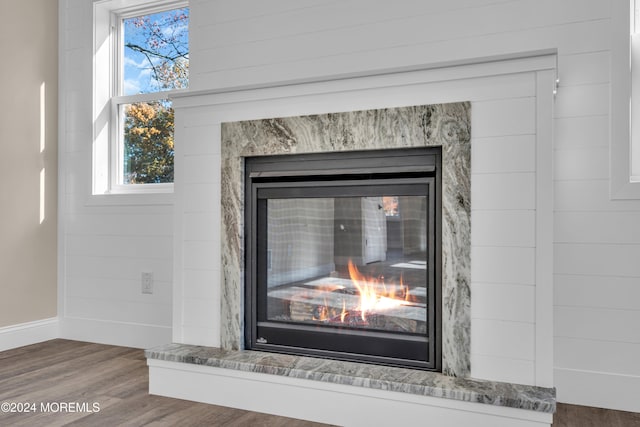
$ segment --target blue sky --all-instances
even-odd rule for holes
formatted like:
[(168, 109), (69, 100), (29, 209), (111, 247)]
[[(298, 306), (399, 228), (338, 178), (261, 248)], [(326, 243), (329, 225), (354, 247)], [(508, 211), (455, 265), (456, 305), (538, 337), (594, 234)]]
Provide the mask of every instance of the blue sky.
[[(187, 28), (188, 20), (173, 21), (173, 17), (177, 14), (185, 14), (188, 18), (189, 8), (181, 8), (138, 17), (124, 19), (124, 45), (133, 44), (163, 55), (174, 56), (176, 51), (171, 44), (156, 43), (162, 39), (167, 39), (173, 35), (175, 40), (178, 44), (188, 46), (188, 33)], [(149, 60), (143, 53), (124, 47), (123, 64), (124, 69), (123, 82), (123, 95), (155, 92), (159, 90), (157, 82), (152, 72)], [(159, 25), (161, 29), (160, 33), (162, 37), (154, 39), (149, 37), (149, 29), (155, 24)], [(145, 20), (146, 25), (135, 25), (141, 18)], [(155, 59), (156, 65), (159, 60)]]

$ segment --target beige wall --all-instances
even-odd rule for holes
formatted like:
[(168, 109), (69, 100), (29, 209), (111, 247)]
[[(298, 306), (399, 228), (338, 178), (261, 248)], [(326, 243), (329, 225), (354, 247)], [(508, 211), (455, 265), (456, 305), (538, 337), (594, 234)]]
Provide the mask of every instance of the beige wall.
[(0, 86), (3, 101), (0, 113), (0, 327), (48, 318), (56, 316), (57, 301), (57, 104), (58, 2), (54, 0), (24, 0), (20, 1), (1, 1), (0, 14), (4, 19), (0, 31), (0, 43), (3, 56), (0, 72)]

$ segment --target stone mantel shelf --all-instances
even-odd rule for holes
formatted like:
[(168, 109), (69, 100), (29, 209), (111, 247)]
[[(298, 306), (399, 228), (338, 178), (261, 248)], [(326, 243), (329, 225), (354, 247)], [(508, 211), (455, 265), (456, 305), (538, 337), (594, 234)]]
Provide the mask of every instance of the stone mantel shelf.
[(238, 351), (209, 347), (172, 343), (146, 350), (145, 355), (149, 359), (191, 364), (248, 372), (266, 374), (374, 389), (449, 399), (549, 413), (556, 412), (556, 389), (466, 378), (457, 378), (433, 372), (307, 357), (254, 351)]

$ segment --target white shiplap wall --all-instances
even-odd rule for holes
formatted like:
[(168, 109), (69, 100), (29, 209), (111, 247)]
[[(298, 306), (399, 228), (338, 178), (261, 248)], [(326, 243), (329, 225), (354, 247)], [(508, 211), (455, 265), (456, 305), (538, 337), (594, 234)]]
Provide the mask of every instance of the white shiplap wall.
[[(608, 192), (609, 100), (612, 0), (400, 0), (392, 2), (308, 0), (257, 1), (192, 0), (191, 88), (199, 91), (322, 79), (351, 74), (366, 74), (390, 68), (409, 67), (543, 49), (557, 49), (560, 86), (555, 105), (554, 231), (555, 379), (560, 401), (640, 411), (640, 401), (631, 397), (640, 387), (640, 263), (640, 201), (610, 201)], [(207, 224), (207, 215), (220, 213), (212, 198), (189, 197), (190, 192), (204, 191), (217, 195), (219, 176), (212, 176), (208, 167), (220, 161), (215, 146), (189, 147), (177, 164), (178, 171), (191, 170), (190, 182), (176, 183), (176, 198), (188, 202), (189, 228), (176, 223), (174, 233), (169, 232), (174, 212), (167, 206), (85, 206), (90, 176), (91, 0), (61, 0), (61, 207), (61, 314), (71, 337), (123, 343), (135, 341), (144, 346), (142, 331), (154, 331), (154, 340), (163, 340), (171, 323), (171, 268), (219, 250), (211, 241), (214, 231)], [(535, 239), (527, 225), (534, 220), (527, 194), (531, 184), (531, 125), (511, 118), (532, 109), (531, 101), (513, 89), (506, 98), (523, 98), (504, 104), (500, 96), (485, 101), (502, 112), (504, 119), (486, 123), (474, 112), (474, 144), (483, 149), (475, 153), (473, 185), (496, 185), (513, 195), (512, 206), (484, 206), (474, 202), (474, 241), (511, 260), (508, 265), (532, 275), (530, 256)], [(527, 336), (531, 317), (531, 282), (512, 279), (509, 267), (498, 274), (477, 266), (478, 251), (474, 249), (474, 293), (486, 303), (473, 305), (474, 327)], [(509, 179), (499, 179), (482, 166), (483, 155), (493, 152), (514, 159)], [(510, 379), (531, 371), (528, 355), (534, 343), (526, 342), (509, 359), (516, 362), (498, 372)], [(139, 295), (139, 273), (147, 268), (155, 272), (157, 292), (149, 298)], [(484, 344), (474, 344), (473, 366), (495, 371), (495, 358), (484, 355)], [(204, 284), (216, 279), (217, 264), (208, 269), (186, 268), (189, 279)], [(215, 290), (202, 285), (184, 298), (216, 300)], [(194, 330), (208, 327), (197, 313), (177, 313)], [(208, 121), (192, 116), (193, 124), (178, 132), (202, 134), (195, 127)], [(518, 306), (491, 306), (510, 292)], [(136, 333), (124, 340), (121, 325), (134, 325)], [(172, 238), (185, 243), (174, 259)], [(486, 233), (498, 223), (504, 232)], [(262, 117), (273, 116), (265, 105)], [(216, 323), (215, 315), (205, 314), (206, 319)], [(479, 133), (485, 124), (489, 129), (485, 135)], [(214, 125), (205, 132), (220, 132)]]
[[(59, 288), (59, 315), (61, 319), (61, 335), (66, 338), (142, 347), (146, 347), (169, 341), (171, 336), (171, 324), (173, 229), (173, 209), (171, 204), (153, 205), (140, 204), (140, 200), (123, 204), (105, 204), (91, 197), (92, 121), (92, 2), (79, 0), (60, 1), (60, 114), (59, 119), (60, 163)], [(146, 270), (154, 273), (154, 295), (141, 295), (140, 274)]]
[[(217, 280), (205, 282), (216, 274), (220, 276), (219, 242), (220, 238), (219, 198), (220, 154), (220, 122), (355, 110), (469, 100), (472, 106), (472, 222), (485, 223), (480, 233), (472, 232), (472, 377), (551, 386), (551, 362), (536, 356), (536, 351), (545, 348), (544, 336), (551, 343), (551, 327), (541, 333), (537, 343), (536, 317), (551, 315), (551, 300), (546, 308), (534, 314), (536, 295), (536, 191), (537, 93), (536, 72), (520, 72), (495, 76), (513, 68), (483, 64), (471, 70), (463, 67), (449, 71), (435, 70), (410, 74), (347, 80), (283, 88), (275, 88), (202, 96), (182, 97), (176, 100), (177, 116), (183, 122), (176, 140), (184, 142), (177, 151), (176, 223), (188, 224), (193, 204), (204, 207), (198, 216), (205, 219), (193, 229), (194, 233), (176, 239), (177, 245), (174, 273), (174, 341), (201, 345), (219, 345), (220, 327), (219, 312), (210, 308), (220, 306)], [(188, 248), (194, 239), (209, 240), (210, 247), (203, 243), (196, 262), (186, 267), (180, 258), (193, 257)], [(548, 99), (546, 122), (551, 122), (551, 79), (546, 87)], [(519, 236), (508, 236), (503, 227), (503, 221), (509, 221), (512, 228), (519, 230)], [(518, 70), (530, 70), (529, 61), (539, 67), (540, 60), (525, 60)], [(551, 290), (550, 277), (540, 288)], [(186, 296), (195, 291), (199, 299)], [(201, 289), (215, 289), (204, 295)], [(545, 162), (552, 163), (550, 151)], [(193, 275), (207, 270), (209, 275)], [(202, 175), (202, 169), (210, 172), (208, 176)], [(450, 81), (453, 73), (457, 74), (456, 80)], [(483, 73), (491, 77), (474, 77)], [(514, 151), (512, 144), (523, 149)]]

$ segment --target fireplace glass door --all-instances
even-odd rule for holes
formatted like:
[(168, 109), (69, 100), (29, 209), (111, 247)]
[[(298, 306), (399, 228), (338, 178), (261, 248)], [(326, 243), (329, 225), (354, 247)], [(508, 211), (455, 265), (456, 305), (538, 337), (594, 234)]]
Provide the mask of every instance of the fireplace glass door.
[(425, 335), (428, 323), (426, 303), (428, 222), (427, 196), (411, 196), (384, 195), (380, 196), (358, 197), (267, 199), (266, 235), (267, 266), (266, 279), (266, 321), (291, 322), (321, 326)]
[(387, 173), (319, 175), (254, 178), (251, 187), (254, 224), (248, 229), (253, 236), (249, 245), (252, 264), (246, 268), (252, 283), (247, 290), (253, 302), (246, 307), (256, 313), (249, 318), (247, 347), (258, 349), (435, 369), (437, 306), (436, 282), (439, 277), (436, 210), (437, 195), (435, 171), (415, 173)]

